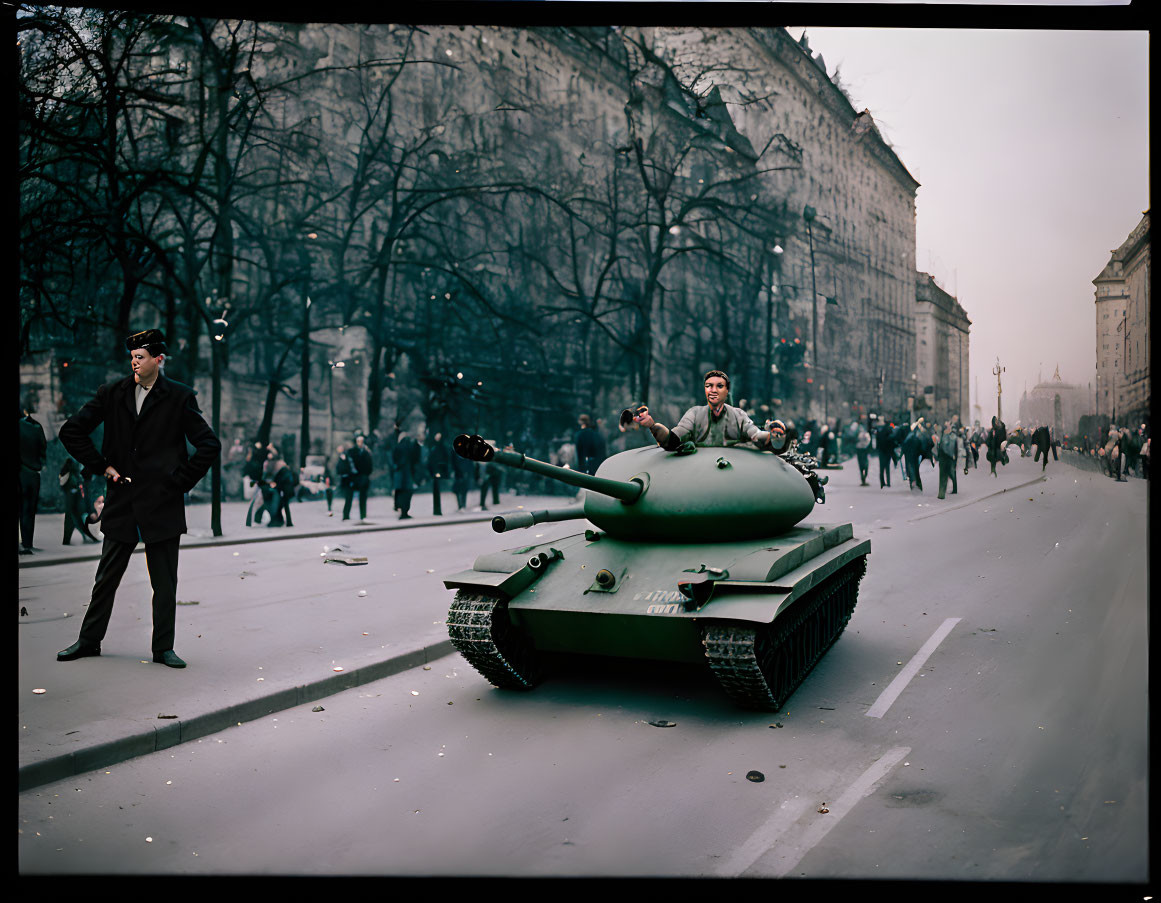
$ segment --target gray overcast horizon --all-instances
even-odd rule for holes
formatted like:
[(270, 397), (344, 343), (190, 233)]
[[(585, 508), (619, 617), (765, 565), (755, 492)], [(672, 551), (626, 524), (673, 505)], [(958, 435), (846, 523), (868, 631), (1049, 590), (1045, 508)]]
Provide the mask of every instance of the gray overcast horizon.
[(1010, 428), (1016, 421), (1020, 394), (1052, 376), (1058, 364), (1063, 381), (1086, 386), (1095, 380), (1094, 280), (1149, 207), (1148, 32), (985, 29), (925, 29), (799, 26), (788, 29), (796, 40), (805, 29), (811, 50), (823, 56), (829, 75), (837, 74), (857, 111), (866, 107), (908, 171), (921, 183), (917, 193), (917, 266), (959, 299), (971, 322), (971, 401), (982, 406), (985, 422), (996, 410), (995, 358), (1003, 365), (1003, 415)]

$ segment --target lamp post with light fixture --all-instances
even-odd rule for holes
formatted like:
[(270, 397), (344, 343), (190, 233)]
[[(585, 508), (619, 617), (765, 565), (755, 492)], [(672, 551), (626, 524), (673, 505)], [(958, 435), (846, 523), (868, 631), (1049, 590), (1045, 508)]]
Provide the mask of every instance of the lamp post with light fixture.
[(772, 249), (771, 280), (766, 292), (767, 298), (765, 341), (765, 374), (764, 385), (766, 402), (770, 403), (773, 396), (773, 324), (774, 296), (780, 291), (781, 277), (781, 256), (784, 250), (777, 239)]

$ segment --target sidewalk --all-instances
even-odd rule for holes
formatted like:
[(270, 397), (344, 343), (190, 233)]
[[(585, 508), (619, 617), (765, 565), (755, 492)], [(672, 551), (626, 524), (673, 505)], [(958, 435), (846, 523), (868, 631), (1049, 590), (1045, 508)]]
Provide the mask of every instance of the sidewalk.
[[(35, 555), (20, 557), (20, 602), (31, 614), (19, 617), (19, 787), (20, 791), (120, 763), (134, 757), (209, 736), (237, 724), (261, 718), (437, 660), (453, 651), (443, 624), (450, 596), (442, 591), (441, 574), (458, 568), (435, 561), (407, 561), (411, 573), (373, 553), (393, 532), (475, 522), (482, 535), (493, 535), (485, 523), (500, 512), (565, 507), (573, 503), (569, 496), (519, 496), (505, 492), (498, 506), (455, 513), (454, 495), (443, 495), (443, 517), (431, 514), (431, 493), (415, 495), (411, 520), (399, 521), (387, 497), (371, 496), (368, 523), (341, 521), (341, 501), (330, 518), (323, 500), (292, 505), (293, 528), (244, 527), (246, 504), (232, 501), (222, 505), (223, 537), (211, 536), (208, 505), (189, 506), (183, 549), (205, 549), (196, 559), (196, 584), (190, 571), (192, 556), (183, 556), (179, 595), (177, 652), (191, 664), (179, 671), (150, 662), (139, 638), (148, 630), (124, 626), (151, 620), (147, 578), (140, 562), (131, 563), (100, 657), (59, 664), (54, 653), (75, 641), (101, 546), (61, 545), (63, 514), (38, 517)], [(911, 492), (896, 468), (891, 489), (878, 489), (878, 460), (872, 457), (867, 487), (860, 487), (854, 460), (828, 472), (827, 505), (817, 506), (807, 521), (871, 523), (916, 521), (1043, 481), (1040, 465), (1015, 456), (992, 477), (986, 466), (959, 477), (959, 494), (936, 499), (937, 473), (923, 463), (924, 492)], [(299, 544), (280, 546), (278, 540), (319, 537), (318, 549), (344, 543), (359, 555), (369, 552), (367, 566), (330, 565), (305, 581)], [(1049, 463), (1047, 479), (1108, 479), (1061, 462)], [(50, 565), (89, 560), (92, 568), (53, 569)], [(83, 588), (77, 582), (77, 571), (89, 575)], [(522, 543), (521, 530), (504, 547)], [(205, 595), (191, 599), (193, 584)]]
[[(464, 512), (457, 513), (454, 494), (442, 495), (443, 516), (433, 516), (431, 492), (414, 496), (409, 519), (400, 521), (389, 497), (370, 497), (367, 522), (341, 521), (342, 501), (337, 499), (329, 518), (324, 500), (292, 504), (293, 528), (245, 527), (246, 502), (222, 504), (222, 537), (211, 535), (209, 505), (189, 505), (179, 584), (177, 651), (190, 665), (177, 671), (155, 663), (139, 639), (149, 631), (123, 627), (151, 620), (148, 579), (142, 562), (131, 561), (100, 656), (61, 664), (54, 654), (76, 640), (101, 545), (62, 545), (63, 514), (38, 516), (33, 555), (19, 557), (19, 606), (30, 613), (19, 617), (19, 790), (28, 789), (196, 739), (433, 661), (453, 651), (443, 623), (451, 594), (441, 593), (440, 575), (414, 565), (421, 578), (397, 579), (374, 549), (394, 532), (476, 522), (482, 535), (493, 535), (487, 524), (496, 513), (570, 506), (573, 497), (501, 495), (501, 503), (479, 511), (477, 491)], [(369, 559), (365, 566), (330, 564), (304, 584), (302, 560), (286, 560), (302, 547), (284, 548), (278, 541), (319, 537), (319, 549), (340, 544)], [(92, 562), (66, 570), (51, 567), (72, 562)], [(195, 559), (188, 554), (193, 548), (206, 550)], [(193, 580), (191, 562), (201, 569)], [(77, 584), (78, 570), (88, 583)]]

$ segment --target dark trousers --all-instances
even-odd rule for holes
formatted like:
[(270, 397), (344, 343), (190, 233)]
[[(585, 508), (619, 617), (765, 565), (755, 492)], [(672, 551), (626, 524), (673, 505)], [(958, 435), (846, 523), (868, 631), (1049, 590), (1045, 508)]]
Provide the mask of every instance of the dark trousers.
[(293, 526), (290, 511), (291, 494), (276, 489), (271, 495), (269, 512), (271, 516), (269, 527), (288, 526)]
[(432, 484), (433, 506), (433, 515), (442, 515), (440, 484), (440, 477), (432, 477)]
[(400, 511), (400, 516), (408, 515), (413, 493), (412, 489), (398, 489), (394, 491), (395, 509)]
[(860, 478), (860, 484), (865, 486), (868, 473), (869, 453), (868, 449), (856, 449), (856, 456), (858, 463)]
[(88, 513), (85, 502), (79, 489), (66, 490), (63, 538), (63, 545), (69, 545), (74, 529), (81, 534), (83, 540), (98, 541), (92, 535), (85, 519)]
[(890, 451), (879, 450), (879, 455), (880, 473), (879, 475), (881, 488), (890, 486), (891, 467), (893, 463)]
[[(344, 487), (344, 502), (343, 519), (349, 519), (356, 487), (352, 482)], [(366, 520), (367, 499), (369, 487), (369, 483), (357, 488), (359, 499), (359, 503), (360, 519)]]
[(957, 477), (955, 471), (955, 459), (940, 453), (937, 457), (939, 473), (939, 483), (938, 498), (942, 499), (945, 498), (947, 482), (950, 477), (952, 485), (952, 494), (957, 493)]
[[(180, 536), (167, 540), (145, 544), (146, 567), (153, 591), (152, 605), (153, 621), (152, 652), (158, 653), (174, 649), (177, 574)], [(112, 612), (116, 592), (137, 542), (123, 543), (106, 536), (96, 574), (91, 599), (81, 627), (79, 639), (86, 646), (98, 645), (105, 635)]]
[(19, 476), (20, 512), (20, 535), (22, 548), (32, 549), (35, 523), (35, 517), (38, 505), (40, 486), (40, 473), (29, 468), (21, 466)]
[(486, 507), (486, 499), (490, 487), (493, 504), (498, 505), (500, 501), (499, 485), (500, 481), (498, 475), (495, 476), (488, 476), (480, 485), (481, 494), (480, 499), (481, 507)]
[(920, 459), (918, 455), (904, 455), (908, 479), (912, 487), (917, 486), (921, 492), (923, 488), (920, 475)]

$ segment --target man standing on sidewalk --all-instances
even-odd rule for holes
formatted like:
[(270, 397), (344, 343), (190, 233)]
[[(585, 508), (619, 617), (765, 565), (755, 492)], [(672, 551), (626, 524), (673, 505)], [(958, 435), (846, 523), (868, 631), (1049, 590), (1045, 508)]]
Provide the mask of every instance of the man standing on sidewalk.
[(18, 478), (20, 513), (20, 532), (21, 546), (19, 555), (33, 554), (33, 537), (40, 490), (40, 472), (45, 465), (47, 444), (43, 428), (31, 415), (29, 402), (22, 402), (19, 423), (19, 444), (20, 466)]
[(366, 520), (367, 500), (370, 487), (370, 476), (373, 470), (373, 460), (369, 451), (366, 447), (364, 435), (358, 434), (355, 446), (347, 451), (349, 479), (345, 487), (345, 502), (342, 520), (349, 520), (355, 490), (359, 495), (360, 520)]
[[(95, 473), (103, 473), (108, 481), (102, 520), (104, 542), (91, 599), (77, 642), (57, 654), (59, 662), (97, 655), (110, 619), (117, 589), (137, 542), (144, 542), (147, 570), (153, 590), (153, 661), (178, 669), (186, 665), (174, 652), (177, 571), (180, 534), (186, 532), (184, 495), (202, 478), (219, 455), (222, 444), (202, 416), (192, 388), (166, 378), (161, 372), (167, 348), (162, 332), (151, 328), (125, 339), (133, 375), (98, 388), (96, 395), (60, 428), (59, 437), (68, 452)], [(104, 425), (103, 443), (99, 453), (89, 436), (100, 424)], [(192, 458), (187, 455), (186, 441), (196, 449)]]

